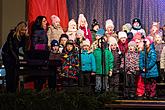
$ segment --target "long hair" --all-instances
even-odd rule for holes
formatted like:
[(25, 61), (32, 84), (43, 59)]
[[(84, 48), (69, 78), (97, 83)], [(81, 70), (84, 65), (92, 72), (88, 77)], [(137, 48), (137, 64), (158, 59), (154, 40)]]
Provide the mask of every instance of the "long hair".
[[(38, 29), (42, 29), (43, 27), (42, 26), (42, 22), (43, 18), (48, 19), (44, 16), (38, 16), (35, 20), (34, 24), (32, 26), (32, 32)], [(48, 24), (47, 23), (47, 25), (48, 25)]]
[(24, 28), (28, 27), (27, 26), (26, 22), (22, 21), (18, 23), (14, 30), (14, 32), (13, 36), (16, 36), (19, 41), (21, 34), (20, 36), (20, 31)]

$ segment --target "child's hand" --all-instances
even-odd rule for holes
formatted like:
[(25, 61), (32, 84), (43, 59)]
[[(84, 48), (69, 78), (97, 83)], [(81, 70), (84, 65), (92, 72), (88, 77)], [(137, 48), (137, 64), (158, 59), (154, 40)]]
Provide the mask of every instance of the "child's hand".
[(91, 75), (95, 75), (97, 73), (92, 72)]
[(110, 70), (108, 75), (111, 77), (112, 75), (112, 70), (111, 72)]

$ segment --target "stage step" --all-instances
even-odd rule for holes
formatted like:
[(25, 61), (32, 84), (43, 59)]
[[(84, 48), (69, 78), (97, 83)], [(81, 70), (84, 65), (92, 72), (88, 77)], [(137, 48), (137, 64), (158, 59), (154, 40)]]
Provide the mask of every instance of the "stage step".
[(121, 109), (119, 110), (128, 108), (130, 109), (134, 109), (132, 110), (137, 109), (145, 109), (143, 108), (155, 110), (160, 109), (165, 109), (165, 100), (113, 100), (110, 102), (105, 104), (106, 109), (107, 108), (108, 108), (112, 109), (110, 110)]

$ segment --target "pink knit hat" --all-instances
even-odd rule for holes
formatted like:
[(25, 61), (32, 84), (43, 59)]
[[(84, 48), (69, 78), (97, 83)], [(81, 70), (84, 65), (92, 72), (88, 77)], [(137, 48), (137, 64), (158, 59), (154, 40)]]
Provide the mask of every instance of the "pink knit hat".
[(145, 40), (148, 40), (150, 43), (151, 45), (153, 42), (153, 41), (151, 37), (152, 36), (146, 36)]

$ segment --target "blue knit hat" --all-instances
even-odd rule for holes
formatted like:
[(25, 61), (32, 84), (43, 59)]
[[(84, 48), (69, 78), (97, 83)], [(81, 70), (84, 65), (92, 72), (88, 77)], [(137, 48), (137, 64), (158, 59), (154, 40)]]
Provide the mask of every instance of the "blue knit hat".
[(54, 46), (59, 46), (59, 44), (57, 40), (52, 40), (51, 43), (51, 47)]
[(100, 28), (96, 33), (97, 36), (102, 36), (100, 37), (104, 36), (105, 31), (104, 30), (103, 28)]

